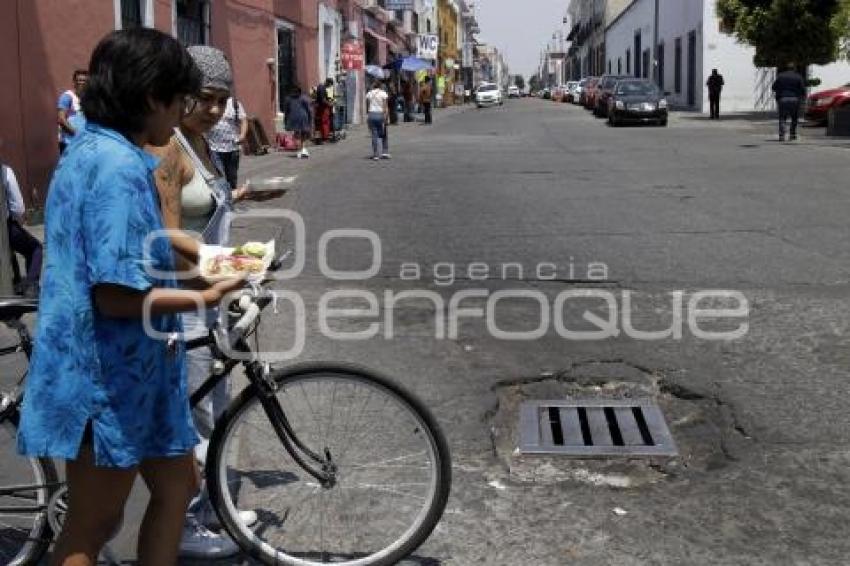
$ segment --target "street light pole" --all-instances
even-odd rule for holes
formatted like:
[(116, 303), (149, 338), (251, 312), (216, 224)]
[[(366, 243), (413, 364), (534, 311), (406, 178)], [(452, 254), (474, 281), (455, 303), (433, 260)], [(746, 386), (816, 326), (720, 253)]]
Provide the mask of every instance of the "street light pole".
[(654, 14), (653, 37), (652, 60), (653, 58), (653, 72), (656, 84), (660, 86), (661, 80), (659, 73), (658, 51), (659, 47), (658, 43), (659, 29), (659, 4), (660, 0), (654, 0)]

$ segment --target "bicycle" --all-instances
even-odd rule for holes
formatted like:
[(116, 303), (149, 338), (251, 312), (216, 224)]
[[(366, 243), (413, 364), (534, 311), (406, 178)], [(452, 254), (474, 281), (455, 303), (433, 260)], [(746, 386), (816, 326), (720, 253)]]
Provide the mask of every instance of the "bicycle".
[[(451, 487), (450, 453), (444, 434), (425, 405), (393, 380), (360, 367), (320, 363), (303, 364), (272, 369), (249, 342), (252, 335), (257, 343), (262, 311), (275, 301), (275, 293), (260, 284), (239, 293), (223, 312), (224, 325), (216, 324), (206, 337), (186, 341), (187, 350), (209, 346), (213, 355), (213, 373), (189, 399), (193, 408), (240, 364), (249, 383), (214, 424), (204, 468), (211, 503), (222, 525), (246, 554), (266, 564), (302, 566), (332, 562), (349, 566), (386, 566), (409, 556), (430, 536), (443, 514)], [(256, 510), (258, 521), (249, 527), (241, 522), (237, 506)]]
[[(47, 550), (55, 532), (60, 528), (66, 505), (64, 482), (60, 481), (54, 462), (46, 458), (26, 458), (16, 454), (16, 432), (19, 421), (19, 412), (22, 399), (22, 385), (25, 378), (25, 373), (10, 392), (0, 392), (0, 453), (3, 459), (3, 466), (0, 472), (0, 563), (12, 566), (19, 566), (37, 563)], [(29, 360), (33, 345), (31, 336), (21, 317), (37, 310), (38, 304), (34, 300), (16, 298), (0, 300), (0, 321), (18, 334), (18, 342), (11, 346), (0, 348), (0, 357), (23, 353)]]

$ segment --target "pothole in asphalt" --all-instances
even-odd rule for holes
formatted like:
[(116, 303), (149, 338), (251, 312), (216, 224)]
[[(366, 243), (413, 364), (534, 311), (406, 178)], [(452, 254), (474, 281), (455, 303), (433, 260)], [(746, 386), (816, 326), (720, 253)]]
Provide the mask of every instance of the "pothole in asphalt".
[[(563, 371), (502, 382), (494, 388), (499, 405), (489, 414), (494, 455), (507, 470), (509, 481), (523, 483), (579, 482), (596, 486), (628, 489), (658, 482), (689, 478), (719, 470), (734, 461), (737, 454), (751, 446), (753, 440), (738, 420), (733, 408), (718, 395), (688, 389), (676, 383), (668, 372), (637, 366), (622, 360), (594, 360), (575, 364)], [(518, 450), (520, 440), (519, 417), (522, 404), (530, 400), (594, 400), (600, 401), (653, 400), (663, 412), (679, 453), (674, 457), (632, 456), (595, 458), (555, 455), (523, 454)]]

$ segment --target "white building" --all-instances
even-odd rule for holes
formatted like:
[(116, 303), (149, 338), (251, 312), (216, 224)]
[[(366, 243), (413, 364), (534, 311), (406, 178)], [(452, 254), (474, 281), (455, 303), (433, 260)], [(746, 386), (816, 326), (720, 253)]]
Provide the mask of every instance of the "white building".
[[(732, 36), (722, 32), (720, 22), (716, 14), (716, 0), (658, 0), (658, 47), (656, 61), (652, 56), (651, 47), (653, 43), (655, 15), (655, 0), (634, 0), (606, 29), (606, 72), (646, 77), (657, 81), (662, 90), (670, 92), (669, 99), (673, 106), (708, 113), (708, 94), (705, 83), (713, 68), (717, 68), (725, 80), (721, 103), (721, 111), (740, 111), (769, 110), (774, 104), (771, 88), (775, 69), (758, 68), (753, 64), (754, 48), (740, 43)], [(824, 66), (812, 66), (809, 76), (821, 79), (824, 88), (847, 83), (850, 78), (850, 65), (843, 62)]]

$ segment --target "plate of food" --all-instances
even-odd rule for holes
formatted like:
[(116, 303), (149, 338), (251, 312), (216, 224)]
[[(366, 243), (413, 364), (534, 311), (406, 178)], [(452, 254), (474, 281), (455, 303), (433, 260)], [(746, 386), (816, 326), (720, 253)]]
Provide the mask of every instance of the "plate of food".
[(201, 247), (199, 255), (199, 265), (201, 276), (208, 281), (213, 282), (246, 275), (247, 280), (258, 281), (263, 280), (274, 257), (276, 243), (272, 240), (266, 243), (256, 242), (248, 242), (236, 248), (211, 245), (205, 245)]

